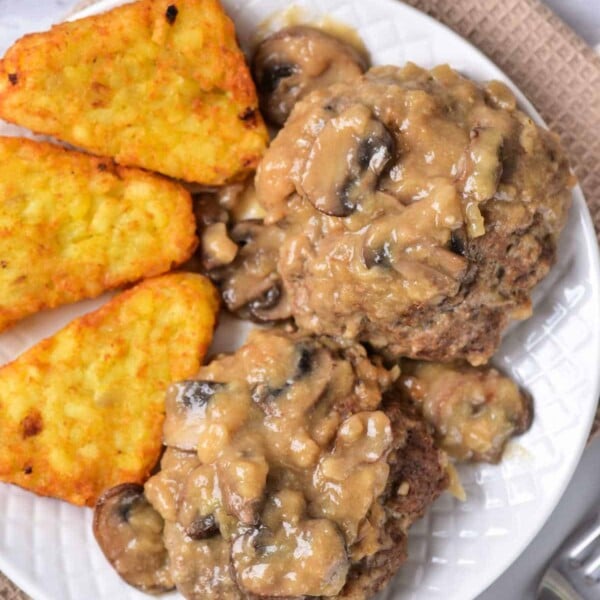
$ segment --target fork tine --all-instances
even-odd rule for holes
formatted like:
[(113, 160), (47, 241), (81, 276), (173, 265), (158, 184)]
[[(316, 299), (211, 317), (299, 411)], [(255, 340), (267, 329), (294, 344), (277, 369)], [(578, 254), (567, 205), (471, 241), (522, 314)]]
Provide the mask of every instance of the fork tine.
[(569, 565), (574, 568), (579, 568), (590, 554), (594, 548), (594, 544), (600, 537), (600, 520), (590, 529), (585, 531), (585, 533), (574, 542), (572, 546), (568, 549), (567, 554)]
[(595, 550), (590, 560), (585, 564), (584, 575), (585, 578), (588, 583), (592, 584), (600, 582), (600, 545)]

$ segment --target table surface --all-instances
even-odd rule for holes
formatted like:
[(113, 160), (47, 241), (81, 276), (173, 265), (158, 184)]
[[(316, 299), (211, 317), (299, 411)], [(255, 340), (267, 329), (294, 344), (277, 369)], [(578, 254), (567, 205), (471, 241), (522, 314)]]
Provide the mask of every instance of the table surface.
[[(597, 439), (586, 451), (563, 498), (542, 530), (514, 564), (476, 600), (534, 599), (536, 585), (547, 563), (566, 535), (578, 525), (591, 510), (598, 507), (600, 496), (600, 439)], [(63, 15), (76, 4), (77, 0), (0, 0), (0, 25), (6, 25), (8, 21), (13, 22), (20, 28), (29, 25), (29, 29), (42, 29), (49, 26), (58, 16)], [(600, 51), (600, 0), (543, 0), (561, 17), (590, 45)], [(27, 19), (16, 19), (14, 15), (27, 15)], [(15, 37), (25, 32), (15, 31)], [(0, 54), (6, 49), (0, 47)]]

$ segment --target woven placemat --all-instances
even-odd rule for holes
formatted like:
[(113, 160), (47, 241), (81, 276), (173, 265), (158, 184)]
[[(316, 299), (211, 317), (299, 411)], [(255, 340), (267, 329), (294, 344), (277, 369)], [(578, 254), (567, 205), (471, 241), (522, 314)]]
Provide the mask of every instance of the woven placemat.
[[(509, 76), (533, 103), (553, 130), (560, 134), (585, 194), (600, 240), (600, 58), (560, 19), (537, 0), (411, 0), (406, 2), (426, 12), (447, 25), (481, 49)], [(22, 592), (0, 573), (0, 600), (27, 600), (28, 596)], [(597, 433), (600, 429), (600, 412), (594, 425)]]

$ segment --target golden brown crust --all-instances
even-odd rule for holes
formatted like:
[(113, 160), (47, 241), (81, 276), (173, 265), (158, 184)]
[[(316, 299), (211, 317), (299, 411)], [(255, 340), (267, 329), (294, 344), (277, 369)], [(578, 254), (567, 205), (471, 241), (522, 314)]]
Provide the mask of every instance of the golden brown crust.
[(219, 300), (212, 285), (200, 275), (179, 273), (148, 280), (118, 296), (98, 310), (74, 321), (55, 335), (41, 342), (0, 370), (0, 480), (19, 485), (36, 493), (60, 498), (75, 504), (92, 506), (103, 490), (125, 482), (144, 482), (161, 453), (165, 390), (171, 382), (189, 377), (197, 371), (211, 339)]
[(106, 290), (165, 272), (189, 258), (197, 244), (195, 220), (190, 195), (182, 186), (141, 170), (118, 166), (112, 161), (21, 138), (0, 137), (0, 331), (16, 321), (40, 310), (97, 296)]
[(236, 42), (234, 26), (217, 0), (139, 0), (99, 15), (55, 26), (50, 31), (27, 35), (13, 45), (0, 63), (0, 116), (4, 119), (58, 138), (102, 156), (112, 156), (120, 164), (138, 166), (184, 180), (216, 186), (255, 169), (269, 138), (258, 110), (258, 99), (245, 59)]

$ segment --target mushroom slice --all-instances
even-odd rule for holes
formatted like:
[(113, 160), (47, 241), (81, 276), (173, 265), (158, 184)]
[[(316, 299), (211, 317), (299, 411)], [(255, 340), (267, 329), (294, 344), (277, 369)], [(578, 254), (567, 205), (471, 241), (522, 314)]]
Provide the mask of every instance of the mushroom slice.
[(207, 539), (217, 535), (220, 531), (218, 519), (215, 513), (220, 506), (220, 495), (213, 465), (200, 465), (191, 471), (188, 475), (178, 499), (177, 521), (184, 527), (185, 534), (192, 539), (197, 540)]
[(166, 398), (166, 415), (163, 427), (163, 442), (168, 446), (190, 451), (197, 449), (201, 428), (206, 417), (206, 407), (211, 398), (226, 386), (222, 383), (198, 380), (189, 380), (173, 384), (168, 388)]
[(450, 240), (449, 245), (449, 250), (455, 254), (461, 256), (467, 256), (468, 251), (469, 247), (469, 241), (466, 234), (464, 227), (462, 227), (452, 231)]
[(307, 26), (293, 26), (279, 31), (265, 39), (258, 47), (252, 61), (252, 71), (259, 93), (261, 109), (265, 117), (272, 123), (279, 126), (283, 125), (296, 102), (312, 91), (339, 82), (345, 82), (358, 77), (367, 69), (367, 58), (349, 44), (321, 30)]
[(290, 490), (283, 490), (271, 498), (264, 512), (265, 525), (239, 536), (232, 545), (231, 560), (237, 582), (242, 591), (261, 597), (276, 597), (333, 596), (339, 593), (345, 584), (349, 567), (349, 561), (343, 536), (335, 524), (327, 519), (304, 519), (305, 501), (301, 494)]
[(320, 211), (328, 215), (342, 217), (347, 216), (355, 210), (361, 199), (365, 195), (374, 193), (380, 176), (393, 157), (395, 144), (392, 135), (380, 121), (374, 117), (370, 109), (363, 104), (355, 104), (327, 122), (316, 138), (309, 152), (301, 182), (301, 193)]
[(272, 284), (264, 293), (247, 304), (247, 309), (252, 320), (263, 323), (288, 319), (291, 315), (291, 309), (288, 296), (280, 280), (275, 280)]
[(216, 535), (219, 533), (219, 527), (213, 514), (202, 517), (199, 517), (190, 523), (185, 530), (185, 534), (192, 539), (197, 540), (207, 539)]
[(160, 593), (172, 589), (174, 585), (171, 575), (167, 553), (163, 541), (163, 533), (164, 521), (157, 511), (153, 508), (143, 494), (143, 486), (135, 484), (123, 484), (107, 490), (98, 501), (94, 511), (93, 530), (97, 541), (105, 556), (121, 577), (129, 584), (145, 592), (152, 593)]
[(204, 269), (209, 270), (229, 264), (234, 260), (238, 250), (238, 246), (229, 238), (225, 223), (220, 222), (205, 226), (201, 240), (201, 258)]
[(252, 401), (259, 405), (266, 415), (273, 416), (280, 416), (281, 410), (279, 404), (283, 402), (293, 405), (295, 412), (301, 414), (316, 404), (328, 385), (333, 368), (333, 363), (330, 353), (323, 348), (319, 348), (306, 339), (297, 345), (289, 363), (285, 367), (288, 376), (282, 386), (274, 387), (265, 382), (257, 384), (252, 391)]
[(291, 312), (287, 296), (277, 270), (277, 262), (284, 232), (275, 226), (266, 226), (256, 220), (240, 221), (231, 229), (231, 237), (239, 246), (238, 256), (229, 267), (210, 273), (213, 278), (221, 283), (222, 295), (229, 310), (239, 312), (242, 316), (262, 323), (288, 319)]
[(240, 245), (244, 246), (259, 236), (265, 226), (263, 225), (262, 221), (255, 219), (251, 219), (247, 220), (241, 221), (232, 228), (231, 237), (234, 241)]

